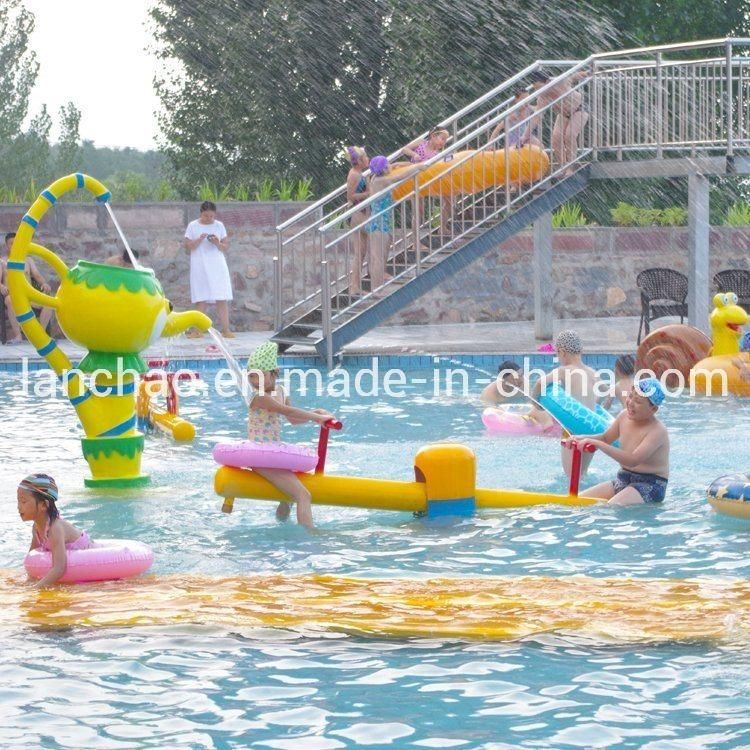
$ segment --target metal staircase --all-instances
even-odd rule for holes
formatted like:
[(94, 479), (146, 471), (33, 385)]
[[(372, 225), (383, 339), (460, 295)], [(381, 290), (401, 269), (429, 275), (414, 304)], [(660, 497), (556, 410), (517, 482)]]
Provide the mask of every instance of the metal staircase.
[[(418, 186), (417, 175), (404, 181), (409, 190), (388, 209), (393, 229), (386, 270), (390, 278), (375, 289), (365, 274), (360, 295), (350, 293), (354, 244), (369, 221), (378, 216), (372, 209), (379, 196), (372, 195), (355, 209), (348, 207), (344, 185), (279, 226), (275, 261), (275, 339), (283, 351), (297, 345), (315, 348), (329, 363), (342, 348), (537, 219), (549, 213), (586, 187), (589, 179), (681, 173), (677, 166), (687, 159), (692, 165), (711, 162), (718, 173), (738, 172), (736, 159), (750, 147), (750, 58), (742, 56), (750, 47), (750, 39), (724, 39), (595, 55), (581, 61), (537, 61), (440, 124), (453, 135), (449, 146), (428, 163), (446, 162), (443, 176), (464, 168), (475, 152), (504, 151), (506, 178), (476, 193), (452, 192), (432, 199), (418, 194), (438, 178)], [(538, 175), (511, 173), (508, 134), (530, 129), (549, 155), (549, 168)], [(371, 217), (352, 226), (351, 217), (366, 206)], [(577, 140), (569, 131), (573, 121), (584, 125)], [(524, 100), (514, 103), (513, 94), (521, 88), (530, 92)], [(388, 156), (391, 164), (399, 159), (400, 151)], [(553, 78), (540, 84), (539, 72)]]

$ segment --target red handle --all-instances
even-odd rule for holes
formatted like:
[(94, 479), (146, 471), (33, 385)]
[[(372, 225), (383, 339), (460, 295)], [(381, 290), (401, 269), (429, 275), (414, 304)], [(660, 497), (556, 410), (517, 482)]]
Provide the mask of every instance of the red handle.
[(577, 441), (573, 440), (568, 443), (562, 443), (568, 448), (573, 450), (572, 464), (569, 487), (569, 494), (574, 497), (578, 497), (582, 465), (582, 452), (593, 453), (596, 449), (592, 444), (586, 444), (581, 448)]
[(330, 419), (321, 425), (318, 446), (318, 462), (315, 469), (315, 474), (324, 473), (328, 445), (329, 433), (331, 429), (338, 430), (342, 430), (343, 424), (341, 421), (334, 419)]

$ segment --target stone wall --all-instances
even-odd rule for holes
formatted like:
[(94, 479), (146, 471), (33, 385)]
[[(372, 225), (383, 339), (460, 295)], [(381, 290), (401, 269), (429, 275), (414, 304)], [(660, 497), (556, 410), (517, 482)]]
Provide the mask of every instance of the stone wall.
[[(683, 228), (592, 228), (555, 231), (553, 238), (554, 309), (557, 317), (583, 317), (639, 315), (640, 301), (635, 281), (639, 270), (659, 265), (687, 271), (687, 230)], [(505, 243), (392, 318), (390, 324), (521, 320), (533, 318), (532, 235), (527, 231)], [(235, 294), (231, 323), (239, 330), (264, 330), (273, 326), (273, 256), (277, 253), (275, 226), (301, 209), (305, 203), (249, 203), (220, 205), (219, 216), (230, 233), (231, 245), (228, 258)], [(198, 216), (198, 203), (114, 204), (119, 221), (132, 246), (141, 252), (144, 264), (152, 266), (177, 309), (190, 307), (188, 257), (181, 245), (185, 224)], [(89, 204), (61, 203), (49, 211), (37, 232), (37, 241), (58, 253), (69, 265), (79, 258), (99, 261), (123, 249), (104, 207)], [(720, 228), (711, 230), (711, 274), (725, 268), (749, 268), (750, 229)], [(0, 231), (14, 231), (27, 206), (0, 206)]]
[[(641, 314), (640, 296), (635, 278), (642, 269), (667, 266), (687, 274), (688, 261), (687, 228), (631, 228), (593, 227), (580, 229), (558, 230), (553, 233), (554, 312), (556, 317), (632, 316)], [(425, 295), (392, 319), (393, 323), (512, 321), (533, 319), (532, 233), (528, 230), (507, 241), (452, 279)], [(750, 229), (715, 227), (710, 231), (710, 275), (727, 268), (750, 269)]]

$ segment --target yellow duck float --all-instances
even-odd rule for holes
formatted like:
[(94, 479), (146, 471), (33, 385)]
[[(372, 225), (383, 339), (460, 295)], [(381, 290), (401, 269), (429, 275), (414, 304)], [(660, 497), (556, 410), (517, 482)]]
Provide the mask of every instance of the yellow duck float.
[[(194, 326), (207, 331), (211, 319), (197, 311), (174, 313), (153, 271), (146, 268), (120, 268), (81, 260), (70, 270), (54, 252), (33, 242), (34, 233), (44, 214), (67, 192), (81, 188), (89, 190), (99, 203), (106, 203), (112, 196), (103, 184), (91, 177), (79, 173), (60, 178), (42, 192), (22, 219), (7, 263), (10, 298), (16, 317), (26, 337), (61, 379), (67, 395), (80, 420), (86, 435), (82, 440), (83, 452), (93, 476), (85, 480), (88, 486), (131, 487), (147, 483), (148, 477), (139, 472), (145, 437), (138, 431), (135, 404), (136, 378), (147, 369), (139, 353), (160, 337), (174, 336)], [(73, 342), (87, 349), (88, 353), (76, 368), (39, 323), (32, 309), (32, 304), (54, 308), (62, 332)], [(25, 276), (26, 259), (31, 254), (50, 264), (60, 277), (61, 283), (54, 297), (34, 289)]]
[(740, 396), (750, 396), (750, 354), (740, 351), (740, 341), (742, 334), (742, 327), (746, 325), (750, 319), (747, 312), (739, 306), (737, 295), (731, 292), (716, 294), (713, 299), (714, 308), (710, 316), (713, 346), (708, 357), (701, 360), (691, 370), (691, 380), (696, 393), (710, 395), (720, 393), (723, 389), (725, 380), (727, 391)]

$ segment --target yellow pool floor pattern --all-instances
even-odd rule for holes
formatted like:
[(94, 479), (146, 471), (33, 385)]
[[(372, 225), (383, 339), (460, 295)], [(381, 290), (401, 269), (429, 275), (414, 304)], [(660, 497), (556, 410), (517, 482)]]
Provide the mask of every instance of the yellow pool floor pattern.
[(715, 577), (695, 579), (649, 579), (525, 576), (516, 577), (396, 578), (362, 578), (326, 575), (270, 575), (222, 577), (195, 575), (148, 576), (128, 581), (58, 587), (42, 591), (29, 588), (19, 571), (0, 570), (0, 627), (53, 629), (150, 626), (205, 625), (231, 629), (282, 628), (310, 633), (337, 632), (376, 637), (431, 637), (503, 641), (532, 637), (547, 633), (570, 634), (615, 643), (691, 641), (732, 642), (745, 641), (750, 629), (750, 581)]

